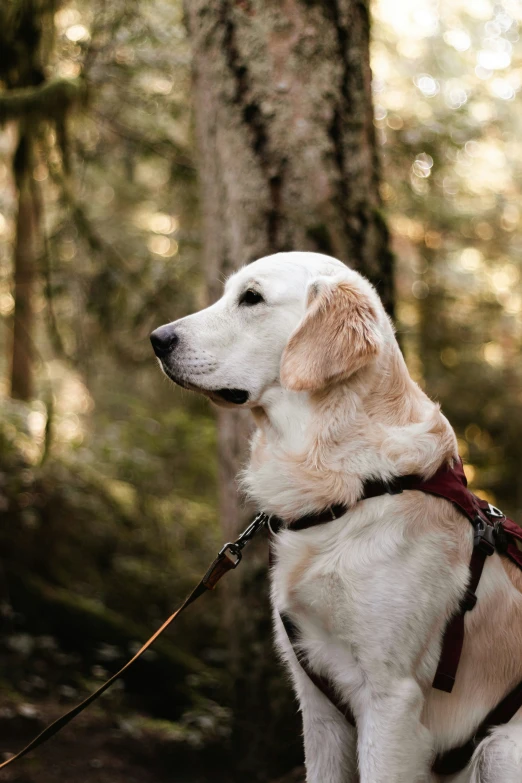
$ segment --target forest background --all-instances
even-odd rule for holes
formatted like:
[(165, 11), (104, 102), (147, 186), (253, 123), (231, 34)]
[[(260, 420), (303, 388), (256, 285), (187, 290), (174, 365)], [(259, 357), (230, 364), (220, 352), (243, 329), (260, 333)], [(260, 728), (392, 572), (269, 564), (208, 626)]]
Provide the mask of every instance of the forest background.
[[(12, 752), (47, 722), (99, 684), (127, 658), (183, 597), (222, 543), (216, 417), (207, 402), (171, 386), (161, 375), (147, 340), (150, 330), (207, 304), (210, 276), (202, 261), (203, 230), (193, 114), (192, 51), (179, 0), (6, 3), (0, 11), (0, 597), (0, 750)], [(374, 0), (371, 51), (374, 124), (381, 162), (380, 200), (393, 243), (396, 330), (412, 376), (442, 407), (457, 431), (466, 472), (474, 490), (522, 520), (522, 367), (519, 360), (522, 337), (521, 233), (522, 133), (519, 91), (522, 85), (522, 6), (518, 1)], [(301, 751), (296, 707), (275, 663), (266, 658), (269, 622), (263, 602), (267, 554), (261, 546), (251, 561), (252, 581), (243, 592), (225, 588), (198, 605), (92, 713), (26, 762), (23, 772), (6, 773), (5, 780), (158, 781), (240, 780), (301, 780)], [(236, 669), (242, 633), (230, 636), (251, 598), (254, 615), (247, 668)], [(38, 93), (37, 71), (51, 83)], [(249, 13), (246, 0), (234, 12)]]

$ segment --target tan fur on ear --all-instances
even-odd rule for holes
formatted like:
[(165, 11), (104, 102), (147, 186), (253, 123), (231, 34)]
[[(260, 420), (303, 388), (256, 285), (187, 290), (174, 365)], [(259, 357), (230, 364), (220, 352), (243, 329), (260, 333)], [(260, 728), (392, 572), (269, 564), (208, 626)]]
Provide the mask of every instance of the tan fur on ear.
[(345, 281), (334, 283), (316, 281), (310, 285), (307, 311), (303, 319), (291, 336), (283, 353), (280, 371), (281, 383), (285, 388), (296, 391), (310, 391), (322, 389), (330, 383), (347, 378), (362, 367), (378, 353), (382, 340), (377, 325), (377, 316), (370, 298), (351, 283)]

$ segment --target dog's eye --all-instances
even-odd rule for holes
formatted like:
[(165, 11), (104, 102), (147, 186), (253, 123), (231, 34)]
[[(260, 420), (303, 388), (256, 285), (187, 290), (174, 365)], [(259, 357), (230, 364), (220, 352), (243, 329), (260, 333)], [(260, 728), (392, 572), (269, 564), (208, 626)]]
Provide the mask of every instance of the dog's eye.
[(258, 292), (252, 289), (249, 289), (244, 292), (240, 298), (239, 303), (240, 305), (253, 306), (260, 303), (264, 302), (262, 295)]

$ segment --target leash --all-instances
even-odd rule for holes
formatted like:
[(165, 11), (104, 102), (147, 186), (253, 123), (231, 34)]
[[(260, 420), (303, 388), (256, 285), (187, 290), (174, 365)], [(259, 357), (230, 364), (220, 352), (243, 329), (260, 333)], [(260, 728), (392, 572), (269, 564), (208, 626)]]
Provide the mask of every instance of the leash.
[(229, 571), (235, 569), (242, 560), (242, 551), (249, 542), (269, 521), (269, 517), (264, 512), (260, 512), (234, 542), (229, 542), (224, 545), (200, 581), (179, 607), (144, 644), (134, 656), (117, 672), (95, 691), (80, 703), (49, 725), (19, 752), (0, 764), (0, 770), (23, 757), (53, 737), (97, 699), (139, 659), (184, 610), (206, 592), (215, 588), (220, 579)]

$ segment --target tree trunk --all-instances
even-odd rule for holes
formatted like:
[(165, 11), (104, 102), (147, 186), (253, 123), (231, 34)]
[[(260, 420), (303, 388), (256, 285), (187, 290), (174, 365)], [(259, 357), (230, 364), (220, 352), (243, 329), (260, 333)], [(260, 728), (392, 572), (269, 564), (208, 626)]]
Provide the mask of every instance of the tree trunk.
[(42, 118), (52, 118), (60, 115), (60, 103), (65, 102), (64, 111), (76, 99), (77, 85), (75, 80), (59, 80), (45, 87), (45, 67), (50, 59), (54, 37), (54, 16), (57, 6), (56, 0), (28, 0), (24, 2), (0, 3), (0, 81), (6, 88), (0, 96), (0, 121), (17, 118), (19, 139), (13, 163), (13, 170), (18, 200), (14, 257), (14, 284), (13, 289), (15, 304), (11, 361), (11, 397), (29, 401), (33, 394), (34, 338), (33, 334), (34, 316), (33, 289), (37, 274), (37, 262), (40, 251), (41, 206), (33, 178), (34, 154), (34, 141), (37, 137)]
[(33, 356), (34, 352), (32, 340), (34, 315), (33, 302), (33, 291), (36, 274), (40, 215), (32, 177), (32, 141), (30, 133), (22, 130), (15, 156), (14, 167), (18, 198), (14, 259), (14, 296), (15, 304), (13, 328), (11, 378), (11, 397), (29, 401), (33, 394)]
[[(272, 252), (291, 250), (313, 250), (333, 255), (366, 275), (377, 287), (390, 313), (393, 309), (392, 259), (379, 196), (379, 167), (374, 133), (369, 58), (369, 11), (365, 0), (214, 0), (187, 0), (186, 13), (193, 44), (196, 128), (200, 155), (200, 174), (204, 228), (204, 257), (210, 301), (219, 295), (223, 278), (241, 265)], [(259, 765), (267, 767), (274, 735), (268, 728), (278, 723), (261, 679), (266, 657), (271, 655), (266, 638), (252, 625), (251, 612), (264, 617), (258, 598), (254, 609), (246, 601), (252, 557), (243, 573), (230, 614), (234, 618), (231, 633), (237, 653), (235, 669), (243, 693), (238, 694), (236, 746), (252, 759), (242, 770), (253, 779), (264, 779)], [(229, 538), (244, 522), (244, 514), (237, 498), (235, 475), (245, 456), (246, 419), (234, 412), (219, 413), (221, 480), (223, 526)]]

